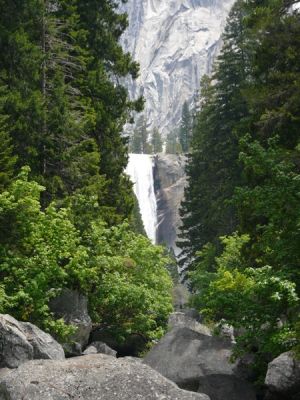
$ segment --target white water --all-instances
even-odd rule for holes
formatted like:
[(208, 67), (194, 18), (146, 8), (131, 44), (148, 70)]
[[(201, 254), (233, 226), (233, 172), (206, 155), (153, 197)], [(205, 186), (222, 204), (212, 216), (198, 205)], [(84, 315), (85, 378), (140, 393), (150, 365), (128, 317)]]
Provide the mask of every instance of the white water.
[(153, 156), (144, 154), (129, 154), (129, 162), (126, 171), (134, 184), (134, 192), (137, 197), (144, 226), (146, 233), (150, 240), (154, 243), (156, 242), (157, 210), (156, 198), (154, 190), (153, 167)]

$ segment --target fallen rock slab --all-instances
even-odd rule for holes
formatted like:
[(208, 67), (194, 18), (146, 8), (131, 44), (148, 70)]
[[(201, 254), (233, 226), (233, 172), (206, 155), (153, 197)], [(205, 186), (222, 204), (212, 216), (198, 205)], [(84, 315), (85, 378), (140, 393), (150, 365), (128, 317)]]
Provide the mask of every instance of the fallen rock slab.
[(209, 397), (203, 394), (188, 392), (180, 389), (172, 382), (168, 380), (148, 366), (136, 362), (119, 359), (102, 354), (84, 356), (60, 361), (46, 360), (38, 360), (30, 361), (7, 375), (0, 383), (0, 400), (68, 400), (72, 399), (97, 400), (203, 400), (209, 400)]
[[(178, 327), (166, 334), (150, 351), (145, 357), (143, 362), (159, 372), (167, 378), (173, 381), (181, 388), (197, 392), (198, 390), (209, 395), (212, 400), (240, 400), (242, 392), (243, 393), (242, 400), (256, 400), (255, 392), (251, 385), (238, 378), (233, 371), (234, 365), (229, 361), (232, 353), (232, 344), (230, 339), (211, 336), (206, 335), (185, 327), (181, 328)], [(221, 389), (212, 390), (218, 385)]]
[(208, 336), (212, 336), (211, 330), (206, 326), (202, 324), (188, 314), (184, 312), (174, 312), (169, 315), (168, 325), (170, 329), (171, 329), (179, 327), (185, 327), (190, 329)]

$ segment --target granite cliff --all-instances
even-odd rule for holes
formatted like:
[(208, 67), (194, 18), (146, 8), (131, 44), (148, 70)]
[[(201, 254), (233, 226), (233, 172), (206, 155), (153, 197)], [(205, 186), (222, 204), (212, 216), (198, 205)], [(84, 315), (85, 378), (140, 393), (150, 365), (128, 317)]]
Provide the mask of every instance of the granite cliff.
[(173, 251), (176, 256), (180, 252), (176, 245), (176, 243), (180, 224), (179, 207), (184, 195), (184, 188), (186, 184), (185, 166), (186, 162), (186, 157), (182, 155), (163, 154), (161, 153), (156, 155), (154, 161), (154, 178), (155, 192), (157, 204), (157, 226), (156, 235), (157, 243), (164, 244)]
[(151, 127), (156, 126), (164, 133), (170, 131), (179, 122), (184, 101), (192, 101), (194, 94), (198, 90), (201, 77), (211, 71), (212, 63), (221, 46), (220, 37), (229, 11), (234, 1), (229, 0), (128, 0), (127, 4), (122, 7), (122, 11), (127, 11), (129, 18), (129, 27), (122, 38), (124, 48), (131, 53), (140, 64), (140, 76), (137, 81), (129, 84), (129, 89), (132, 96), (143, 94), (146, 100), (146, 108), (147, 120)]

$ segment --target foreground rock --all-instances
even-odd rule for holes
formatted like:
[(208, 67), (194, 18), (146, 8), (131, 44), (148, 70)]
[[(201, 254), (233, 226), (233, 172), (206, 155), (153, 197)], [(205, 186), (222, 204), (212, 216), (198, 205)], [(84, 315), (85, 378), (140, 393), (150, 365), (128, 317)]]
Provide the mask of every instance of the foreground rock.
[(66, 323), (74, 326), (78, 329), (71, 338), (75, 345), (70, 350), (70, 346), (66, 346), (67, 353), (70, 352), (70, 355), (78, 355), (81, 353), (81, 349), (87, 345), (92, 328), (92, 322), (88, 312), (88, 300), (85, 296), (74, 290), (64, 289), (59, 296), (51, 300), (50, 307), (56, 318), (63, 318)]
[(300, 397), (300, 361), (296, 360), (292, 352), (287, 352), (282, 354), (269, 363), (266, 377), (265, 381), (268, 391), (266, 398), (274, 400), (298, 400)]
[(8, 315), (0, 314), (0, 368), (15, 368), (28, 361), (34, 359), (47, 359), (60, 360), (64, 359), (64, 352), (62, 346), (58, 343), (49, 335), (30, 323), (24, 323), (20, 322)]
[(73, 399), (96, 400), (155, 400), (159, 399), (168, 400), (210, 400), (206, 395), (183, 391), (174, 384), (146, 365), (101, 354), (73, 358), (62, 361), (53, 361), (45, 360), (28, 362), (6, 376), (0, 383), (0, 400), (68, 400)]
[(145, 358), (144, 362), (174, 382), (180, 387), (189, 390), (202, 392), (208, 394), (213, 400), (255, 400), (255, 392), (250, 384), (238, 378), (233, 371), (233, 365), (229, 361), (231, 354), (232, 344), (229, 339), (210, 336), (200, 333), (185, 327), (186, 328), (175, 328), (161, 339), (157, 345), (152, 348)]

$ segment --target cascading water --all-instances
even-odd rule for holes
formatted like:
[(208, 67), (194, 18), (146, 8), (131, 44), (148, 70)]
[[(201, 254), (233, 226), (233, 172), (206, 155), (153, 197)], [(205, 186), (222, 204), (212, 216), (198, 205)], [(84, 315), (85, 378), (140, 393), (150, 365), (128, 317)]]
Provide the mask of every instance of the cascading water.
[(154, 189), (153, 168), (153, 156), (144, 154), (129, 154), (129, 162), (126, 171), (134, 184), (134, 192), (137, 197), (144, 226), (147, 235), (152, 242), (156, 244), (157, 215), (157, 207)]

